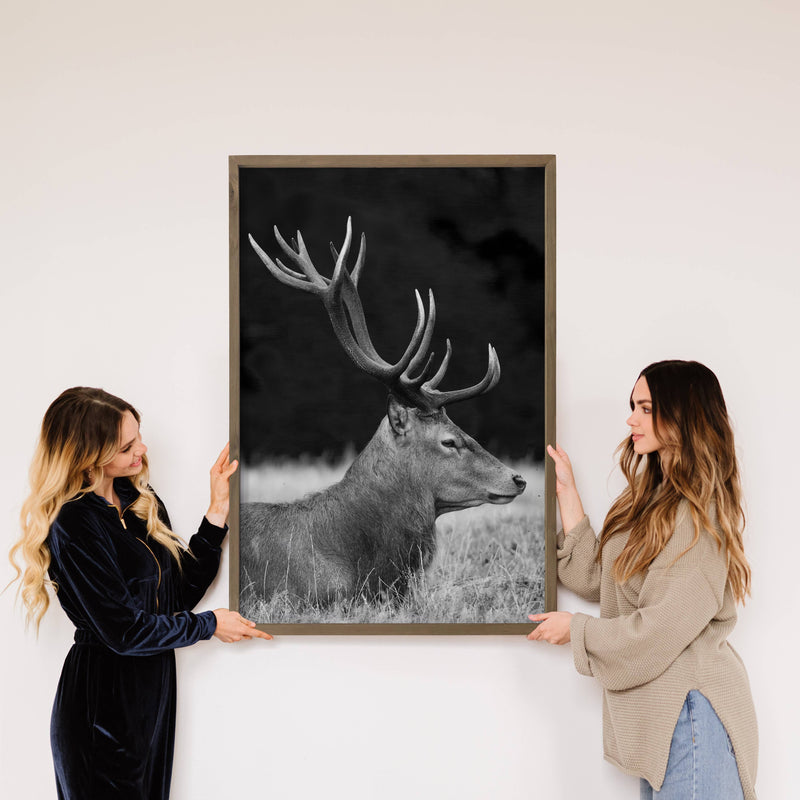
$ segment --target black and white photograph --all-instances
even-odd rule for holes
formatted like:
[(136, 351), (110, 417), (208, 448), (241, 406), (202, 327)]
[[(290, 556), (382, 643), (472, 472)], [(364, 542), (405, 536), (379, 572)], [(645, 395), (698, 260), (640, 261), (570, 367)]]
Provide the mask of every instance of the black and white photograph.
[(296, 633), (499, 633), (525, 629), (528, 614), (554, 609), (554, 577), (548, 538), (554, 538), (554, 510), (543, 456), (553, 421), (554, 296), (554, 156), (453, 157), (232, 157), (231, 162), (231, 448), (240, 460), (231, 515), (231, 605), (268, 629)]

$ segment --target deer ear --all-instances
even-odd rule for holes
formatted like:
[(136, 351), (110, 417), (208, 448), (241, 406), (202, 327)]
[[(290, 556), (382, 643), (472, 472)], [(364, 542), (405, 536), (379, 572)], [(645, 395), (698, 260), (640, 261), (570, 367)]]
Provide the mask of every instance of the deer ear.
[(411, 417), (409, 409), (403, 405), (390, 393), (388, 400), (387, 416), (392, 429), (397, 436), (403, 436), (407, 434), (411, 425)]

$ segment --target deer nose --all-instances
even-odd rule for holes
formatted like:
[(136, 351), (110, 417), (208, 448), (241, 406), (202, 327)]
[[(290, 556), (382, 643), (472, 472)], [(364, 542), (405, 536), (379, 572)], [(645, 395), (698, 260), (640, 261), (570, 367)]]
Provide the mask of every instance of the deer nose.
[(513, 476), (513, 480), (515, 484), (519, 489), (520, 491), (524, 490), (527, 484), (525, 480), (523, 479), (521, 475), (518, 474)]

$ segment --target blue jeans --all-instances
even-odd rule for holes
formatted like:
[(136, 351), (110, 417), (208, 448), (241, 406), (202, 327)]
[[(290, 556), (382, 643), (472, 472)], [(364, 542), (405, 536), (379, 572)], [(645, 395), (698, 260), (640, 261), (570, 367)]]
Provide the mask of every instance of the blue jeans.
[(647, 780), (641, 779), (641, 800), (742, 800), (743, 795), (734, 752), (729, 738), (725, 729), (708, 700), (699, 691), (693, 690), (688, 694), (678, 719), (672, 739), (664, 782), (660, 791), (655, 791)]

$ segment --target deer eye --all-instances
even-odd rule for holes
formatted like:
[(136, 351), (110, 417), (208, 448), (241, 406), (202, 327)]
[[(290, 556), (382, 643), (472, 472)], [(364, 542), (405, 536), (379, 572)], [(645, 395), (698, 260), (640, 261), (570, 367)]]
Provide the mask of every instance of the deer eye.
[(453, 449), (457, 448), (457, 444), (454, 439), (446, 439), (441, 441), (442, 446)]

